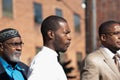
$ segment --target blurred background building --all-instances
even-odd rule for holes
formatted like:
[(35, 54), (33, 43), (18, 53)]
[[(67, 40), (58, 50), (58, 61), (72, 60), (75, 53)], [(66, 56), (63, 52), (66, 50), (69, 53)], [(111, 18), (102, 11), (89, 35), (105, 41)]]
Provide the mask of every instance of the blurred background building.
[(67, 61), (71, 60), (70, 64), (67, 65), (68, 69), (69, 67), (73, 67), (74, 68), (70, 74), (67, 75), (73, 76), (73, 78), (69, 78), (69, 80), (80, 80), (80, 64), (87, 54), (93, 51), (99, 47), (100, 45), (97, 32), (98, 32), (98, 28), (101, 23), (108, 20), (116, 20), (120, 21), (120, 15), (119, 17), (120, 11), (119, 12), (120, 4), (119, 6), (120, 0), (73, 0), (0, 0), (0, 30), (6, 28), (10, 27), (15, 28), (19, 31), (22, 37), (24, 44), (22, 53), (21, 60), (28, 65), (29, 65), (31, 61), (33, 58), (41, 48), (42, 44), (42, 38), (40, 30), (41, 24), (41, 23), (43, 20), (45, 18), (50, 15), (57, 15), (63, 17), (67, 20), (72, 32), (71, 31), (72, 41), (70, 47), (69, 47), (67, 52), (64, 54), (61, 53), (61, 63), (67, 62)]
[(6, 28), (10, 27), (15, 28), (19, 31), (22, 37), (24, 44), (21, 59), (24, 62), (29, 65), (31, 61), (33, 58), (41, 48), (42, 44), (42, 37), (40, 31), (41, 23), (43, 20), (45, 18), (50, 15), (57, 15), (63, 17), (67, 20), (72, 32), (71, 31), (72, 40), (71, 44), (68, 50), (65, 54), (61, 54), (61, 63), (67, 62), (67, 61), (71, 60), (70, 64), (66, 66), (68, 67), (72, 67), (74, 68), (70, 74), (67, 75), (70, 75), (77, 76), (73, 79), (75, 80), (79, 80), (79, 65), (78, 65), (85, 56), (85, 16), (85, 10), (82, 6), (82, 0), (0, 0), (0, 30)]
[(86, 22), (85, 20), (86, 24), (86, 53), (92, 52), (93, 51), (99, 47), (100, 45), (99, 39), (98, 36), (98, 28), (100, 24), (104, 22), (109, 20), (113, 20), (120, 21), (120, 15), (119, 17), (120, 11), (119, 12), (120, 4), (119, 6), (120, 0), (112, 1), (114, 0), (85, 0), (86, 8), (86, 12), (85, 10), (86, 16), (85, 14), (86, 18)]

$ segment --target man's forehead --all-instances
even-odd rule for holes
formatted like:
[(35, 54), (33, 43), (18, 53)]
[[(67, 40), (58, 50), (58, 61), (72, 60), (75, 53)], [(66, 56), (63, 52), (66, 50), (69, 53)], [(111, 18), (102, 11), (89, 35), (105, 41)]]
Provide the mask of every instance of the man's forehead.
[(120, 30), (120, 25), (119, 24), (115, 24), (117, 25), (114, 25), (114, 29), (116, 30)]

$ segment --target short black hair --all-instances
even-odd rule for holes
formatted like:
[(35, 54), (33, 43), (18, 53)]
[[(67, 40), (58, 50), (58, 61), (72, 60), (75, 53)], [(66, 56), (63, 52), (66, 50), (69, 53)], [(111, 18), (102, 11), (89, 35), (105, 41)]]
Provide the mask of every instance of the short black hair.
[(47, 16), (49, 17), (45, 18), (41, 25), (41, 32), (43, 36), (43, 39), (46, 35), (47, 37), (47, 32), (50, 30), (54, 31), (59, 30), (57, 29), (61, 26), (59, 26), (59, 22), (66, 22), (67, 24), (67, 22), (64, 18), (54, 15), (50, 15), (52, 16)]
[(116, 24), (120, 24), (119, 22), (112, 20), (108, 20), (110, 21), (107, 21), (103, 23), (99, 26), (99, 32), (98, 30), (99, 33), (99, 37), (102, 33), (103, 35), (111, 25)]

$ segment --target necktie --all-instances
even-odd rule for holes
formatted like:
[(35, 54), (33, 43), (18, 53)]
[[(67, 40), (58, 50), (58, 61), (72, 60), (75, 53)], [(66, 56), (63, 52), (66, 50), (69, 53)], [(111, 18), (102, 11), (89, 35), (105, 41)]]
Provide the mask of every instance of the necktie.
[(116, 65), (119, 71), (120, 71), (120, 64), (119, 60), (120, 56), (119, 54), (115, 54), (113, 58)]

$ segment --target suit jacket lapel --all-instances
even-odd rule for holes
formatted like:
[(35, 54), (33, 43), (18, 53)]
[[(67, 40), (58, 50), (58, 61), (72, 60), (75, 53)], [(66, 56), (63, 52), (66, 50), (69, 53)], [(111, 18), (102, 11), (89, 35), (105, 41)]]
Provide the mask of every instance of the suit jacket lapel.
[(21, 71), (23, 75), (23, 76), (25, 79), (26, 80), (27, 80), (27, 78), (28, 66), (25, 66), (23, 63), (19, 62), (18, 61), (18, 65), (22, 68), (24, 69)]
[(109, 53), (107, 53), (102, 49), (104, 48), (100, 48), (100, 50), (104, 57), (104, 61), (113, 71), (114, 72), (119, 76), (120, 76), (120, 73), (117, 68), (114, 62), (108, 54)]

